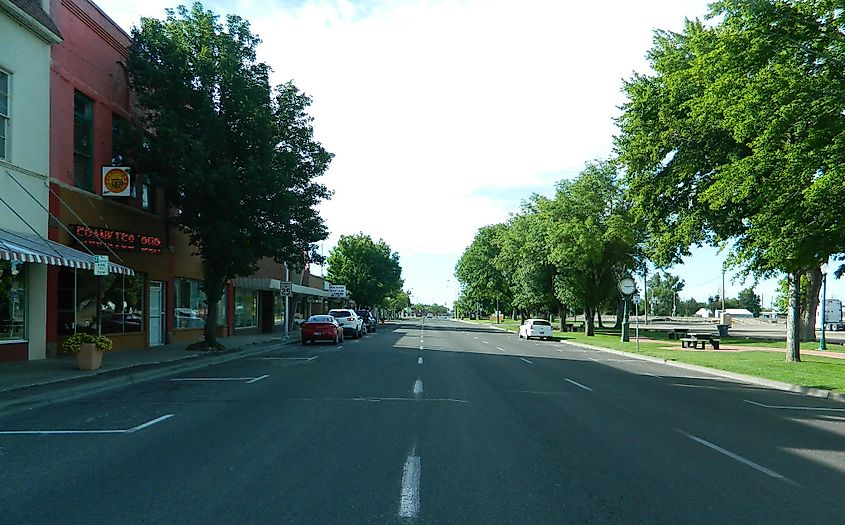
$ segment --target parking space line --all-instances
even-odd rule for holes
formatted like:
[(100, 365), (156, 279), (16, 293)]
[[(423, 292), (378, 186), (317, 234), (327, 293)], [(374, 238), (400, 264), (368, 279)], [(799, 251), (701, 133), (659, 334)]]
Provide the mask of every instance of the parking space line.
[(170, 418), (174, 414), (167, 414), (137, 426), (127, 429), (101, 430), (24, 430), (0, 431), (0, 435), (47, 435), (102, 434), (122, 434), (133, 433), (144, 429)]
[(564, 379), (564, 380), (582, 389), (593, 392), (593, 389), (589, 387), (575, 381), (571, 379), (565, 378)]
[(249, 381), (247, 381), (247, 384), (250, 384), (255, 383), (265, 378), (269, 377), (269, 374), (266, 374), (259, 377), (257, 377)]
[(747, 459), (717, 445), (701, 438), (676, 429), (680, 433), (693, 440), (703, 445), (761, 472), (771, 477), (790, 481), (782, 475), (781, 475), (752, 461)]
[(533, 362), (525, 358), (521, 357), (519, 358), (526, 363), (531, 364), (533, 364)]

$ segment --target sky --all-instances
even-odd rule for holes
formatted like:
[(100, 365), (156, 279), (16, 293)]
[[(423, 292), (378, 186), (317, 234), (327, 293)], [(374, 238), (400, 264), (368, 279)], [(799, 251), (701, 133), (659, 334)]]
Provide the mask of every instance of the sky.
[[(451, 304), (460, 291), (454, 275), (455, 264), (481, 226), (504, 222), (534, 193), (553, 196), (556, 181), (576, 176), (589, 160), (611, 157), (623, 79), (650, 71), (645, 57), (655, 29), (681, 30), (685, 18), (702, 18), (707, 12), (706, 0), (595, 0), (588, 2), (549, 0), (275, 0), (207, 0), (203, 6), (221, 15), (232, 13), (246, 19), (261, 38), (257, 57), (271, 66), (273, 84), (292, 81), (312, 99), (315, 136), (336, 157), (321, 180), (335, 195), (318, 208), (331, 233), (322, 248), (327, 256), (340, 235), (362, 233), (384, 240), (399, 256), (405, 282), (414, 302)], [(702, 300), (721, 292), (723, 253), (703, 247), (669, 271), (686, 281), (680, 297)], [(164, 8), (179, 5), (174, 1), (97, 0), (97, 5), (128, 32), (143, 16), (164, 18)], [(775, 279), (754, 286), (766, 307), (774, 297)], [(755, 282), (735, 280), (727, 273), (726, 294), (729, 298)], [(845, 281), (828, 279), (828, 297), (845, 298)]]

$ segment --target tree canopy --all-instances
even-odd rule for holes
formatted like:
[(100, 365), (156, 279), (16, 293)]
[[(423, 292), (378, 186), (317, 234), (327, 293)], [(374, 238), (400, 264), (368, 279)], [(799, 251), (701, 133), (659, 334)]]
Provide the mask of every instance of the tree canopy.
[[(370, 236), (360, 233), (353, 235), (342, 235), (328, 257), (327, 277), (333, 283), (346, 285), (350, 295), (357, 305), (363, 307), (384, 307), (386, 298), (396, 297), (403, 287), (402, 272), (397, 253), (391, 251), (390, 247), (382, 240), (374, 242)], [(404, 298), (398, 295), (400, 301)]]
[(625, 165), (636, 212), (645, 219), (649, 234), (647, 248), (658, 265), (679, 262), (692, 245), (734, 243), (729, 260), (746, 271), (762, 277), (785, 271), (794, 283), (788, 333), (788, 360), (800, 360), (798, 345), (798, 283), (801, 275), (818, 267), (821, 261), (845, 251), (845, 202), (840, 198), (845, 192), (845, 129), (843, 77), (845, 70), (845, 23), (835, 2), (821, 0), (800, 2), (724, 0), (713, 3), (709, 24), (689, 20), (681, 33), (658, 31), (648, 58), (655, 74), (637, 74), (623, 85), (629, 101), (624, 104), (616, 146), (620, 161)]
[(314, 206), (331, 195), (328, 189), (312, 180), (324, 173), (333, 157), (314, 138), (310, 118), (306, 112), (311, 100), (290, 83), (271, 89), (268, 65), (255, 60), (259, 38), (251, 33), (249, 22), (230, 14), (221, 25), (219, 17), (198, 3), (168, 11), (165, 19), (142, 18), (140, 27), (133, 28), (128, 68), (148, 134), (144, 170), (166, 194), (170, 204), (178, 211), (172, 221), (187, 234), (204, 264), (204, 288), (209, 305), (205, 345), (215, 345), (216, 307), (227, 280), (239, 275), (251, 275), (262, 257), (298, 263), (311, 244), (325, 238), (328, 232)]

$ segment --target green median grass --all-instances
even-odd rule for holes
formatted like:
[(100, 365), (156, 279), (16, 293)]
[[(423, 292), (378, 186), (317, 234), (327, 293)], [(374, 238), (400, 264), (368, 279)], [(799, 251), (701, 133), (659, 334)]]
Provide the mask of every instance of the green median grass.
[[(785, 343), (781, 341), (752, 340), (743, 338), (721, 338), (721, 344), (773, 348), (781, 351), (715, 352), (711, 350), (682, 350), (678, 341), (668, 339), (667, 333), (641, 329), (639, 335), (653, 340), (640, 342), (639, 354), (680, 362), (697, 365), (784, 382), (845, 393), (845, 360), (804, 354), (800, 363), (789, 363), (785, 361)], [(589, 337), (581, 332), (568, 333), (554, 332), (555, 337), (564, 342), (580, 343), (632, 353), (638, 352), (632, 326), (630, 342), (621, 342), (619, 329), (597, 329), (595, 336)], [(473, 321), (473, 323), (496, 326), (517, 333), (519, 325), (519, 320), (509, 320), (497, 325), (486, 320)], [(845, 345), (827, 343), (829, 351), (845, 352)], [(818, 348), (818, 342), (801, 343), (802, 350), (814, 350)]]

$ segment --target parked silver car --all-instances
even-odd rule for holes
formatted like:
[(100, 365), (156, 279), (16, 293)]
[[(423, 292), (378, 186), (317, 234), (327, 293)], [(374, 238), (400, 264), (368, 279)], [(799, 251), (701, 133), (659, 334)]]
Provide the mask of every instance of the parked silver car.
[(338, 323), (343, 329), (344, 335), (349, 334), (354, 338), (360, 338), (364, 333), (364, 320), (352, 309), (332, 309), (327, 313), (336, 319)]

